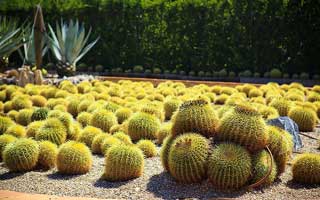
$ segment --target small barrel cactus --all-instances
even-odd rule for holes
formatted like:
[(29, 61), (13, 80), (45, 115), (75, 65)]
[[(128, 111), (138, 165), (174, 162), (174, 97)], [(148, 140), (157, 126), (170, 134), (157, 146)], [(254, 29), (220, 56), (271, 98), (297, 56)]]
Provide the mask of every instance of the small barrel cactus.
[(12, 135), (19, 138), (21, 137), (25, 137), (26, 136), (26, 132), (25, 127), (17, 124), (15, 124), (11, 126), (6, 130), (5, 134)]
[(320, 184), (320, 156), (319, 154), (311, 153), (303, 153), (305, 154), (298, 155), (293, 161), (292, 167), (293, 181), (305, 184)]
[(102, 133), (104, 132), (100, 129), (92, 126), (88, 126), (86, 127), (81, 131), (80, 136), (78, 140), (79, 142), (83, 142), (85, 144), (89, 147), (91, 147), (93, 139), (94, 139), (94, 137), (101, 133)]
[(0, 134), (6, 133), (5, 132), (10, 126), (15, 124), (13, 120), (8, 117), (6, 117), (0, 116)]
[(94, 126), (101, 129), (106, 132), (109, 132), (111, 127), (116, 124), (118, 123), (117, 120), (116, 116), (111, 112), (107, 110), (102, 110), (98, 109), (93, 113), (90, 124), (92, 126)]
[(48, 169), (54, 168), (56, 166), (56, 162), (58, 153), (58, 150), (57, 145), (49, 141), (41, 141), (40, 143), (39, 141), (40, 154), (39, 152), (38, 164), (41, 168)]
[(185, 133), (185, 134), (178, 136), (174, 141), (170, 148), (168, 160), (169, 171), (172, 176), (179, 182), (186, 183), (191, 183), (200, 182), (206, 178), (207, 159), (209, 154), (209, 144), (206, 138), (198, 134), (194, 133)]
[(292, 105), (293, 104), (289, 101), (283, 98), (277, 98), (273, 99), (270, 103), (269, 106), (273, 107), (277, 109), (280, 116), (288, 116), (289, 110), (291, 109)]
[(21, 138), (11, 143), (6, 146), (3, 152), (3, 160), (6, 166), (10, 171), (15, 172), (29, 171), (33, 169), (36, 165), (38, 160), (39, 154), (39, 146), (37, 142), (31, 139), (27, 138)]
[(105, 168), (103, 178), (109, 181), (123, 181), (133, 179), (141, 176), (143, 172), (144, 168), (144, 157), (142, 151), (138, 148), (134, 146), (118, 145), (120, 146), (114, 146), (110, 148), (105, 156)]
[(127, 108), (119, 108), (115, 113), (116, 116), (119, 124), (121, 124), (125, 121), (130, 118), (130, 117), (133, 113), (131, 109)]
[(100, 133), (96, 135), (93, 140), (91, 146), (92, 153), (96, 154), (100, 154), (102, 153), (101, 149), (101, 145), (102, 143), (106, 138), (111, 136), (110, 134), (104, 133)]
[(213, 185), (215, 187), (222, 189), (237, 189), (245, 185), (249, 179), (251, 174), (252, 168), (251, 158), (249, 152), (243, 147), (236, 144), (228, 143), (221, 143), (214, 148), (208, 162), (208, 169), (207, 173), (208, 173), (209, 180)]
[(166, 137), (163, 142), (161, 148), (160, 153), (160, 157), (162, 165), (166, 171), (169, 171), (169, 167), (168, 160), (170, 149), (174, 140), (174, 137), (171, 135), (170, 135)]
[(16, 118), (16, 122), (24, 126), (27, 126), (30, 122), (31, 124), (31, 117), (34, 111), (32, 110), (34, 109), (22, 109), (20, 110), (19, 111), (19, 112)]
[(88, 112), (83, 112), (79, 113), (76, 119), (82, 126), (82, 127), (86, 127), (86, 126), (90, 125), (91, 120), (92, 116), (92, 114)]
[(17, 96), (12, 99), (12, 108), (15, 110), (27, 109), (32, 107), (32, 101), (27, 98), (29, 97), (21, 96)]
[(34, 138), (36, 134), (36, 133), (41, 126), (43, 122), (44, 121), (35, 121), (33, 122), (32, 122), (27, 126), (26, 131), (26, 136), (28, 137), (32, 137)]
[(142, 139), (156, 139), (157, 133), (159, 132), (160, 126), (160, 120), (155, 117), (155, 116), (145, 113), (138, 112), (131, 117), (128, 122), (128, 134), (134, 142), (135, 141)]
[(47, 140), (59, 145), (65, 142), (66, 140), (67, 135), (67, 131), (65, 127), (61, 122), (61, 121), (55, 118), (50, 118), (45, 121), (42, 124), (36, 133), (35, 138), (35, 139), (39, 141), (43, 140)]
[(79, 142), (73, 141), (69, 141), (60, 146), (59, 151), (58, 149), (57, 164), (58, 172), (64, 174), (83, 174), (88, 173), (92, 166), (92, 155), (89, 148), (84, 144)]
[(121, 131), (117, 131), (119, 132), (116, 132), (113, 134), (113, 138), (114, 137), (118, 139), (125, 144), (129, 145), (132, 144), (132, 140), (131, 140), (130, 136), (125, 133)]
[(0, 135), (0, 161), (2, 161), (2, 154), (6, 146), (10, 143), (14, 142), (14, 141), (18, 139), (12, 135), (2, 134), (4, 135)]
[(210, 137), (216, 134), (216, 128), (219, 122), (216, 114), (213, 109), (209, 104), (209, 103), (203, 100), (191, 100), (183, 103), (179, 108), (177, 112), (173, 117), (172, 122), (172, 133), (174, 136), (188, 132), (196, 132), (206, 137)]
[(36, 109), (33, 113), (31, 117), (31, 121), (36, 121), (45, 120), (47, 118), (49, 110), (46, 108), (40, 108)]
[(288, 116), (294, 121), (296, 122), (298, 126), (300, 131), (307, 132), (311, 132), (314, 130), (318, 120), (317, 113), (313, 110), (307, 107), (299, 106), (292, 108), (289, 112)]
[(265, 122), (262, 117), (257, 110), (252, 107), (248, 105), (241, 105), (236, 106), (234, 110), (225, 115), (221, 120), (221, 124), (219, 125), (218, 130), (217, 139), (221, 141), (228, 141), (236, 143), (245, 146), (249, 150), (253, 152), (265, 148), (268, 142), (269, 134), (267, 130), (267, 126)]
[(162, 144), (164, 139), (169, 135), (171, 134), (172, 123), (166, 123), (161, 126), (159, 131), (157, 135), (157, 144)]
[(116, 138), (112, 136), (110, 137), (108, 137), (103, 140), (100, 147), (101, 149), (102, 154), (105, 155), (109, 149), (113, 146), (115, 146), (122, 145), (123, 143), (122, 141), (117, 138)]
[(170, 120), (174, 112), (178, 110), (182, 102), (181, 101), (181, 100), (174, 98), (170, 98), (172, 99), (169, 99), (164, 102), (164, 106), (165, 118), (169, 120)]
[(143, 139), (141, 140), (136, 144), (138, 148), (142, 150), (143, 153), (147, 158), (156, 156), (157, 154), (157, 149), (155, 144), (150, 140), (145, 140)]
[(287, 161), (289, 160), (291, 153), (292, 155), (293, 146), (293, 142), (292, 137), (289, 133), (282, 129), (274, 126), (268, 126), (269, 138), (268, 146), (274, 158), (275, 162), (277, 165), (277, 171), (278, 175), (279, 175), (285, 171)]
[(275, 162), (273, 160), (273, 156), (269, 154), (266, 150), (263, 150), (253, 155), (253, 159), (252, 166), (253, 167), (252, 178), (251, 182), (254, 183), (258, 182), (259, 181), (264, 178), (265, 178), (262, 184), (265, 185), (269, 185), (273, 183), (277, 176), (277, 166)]

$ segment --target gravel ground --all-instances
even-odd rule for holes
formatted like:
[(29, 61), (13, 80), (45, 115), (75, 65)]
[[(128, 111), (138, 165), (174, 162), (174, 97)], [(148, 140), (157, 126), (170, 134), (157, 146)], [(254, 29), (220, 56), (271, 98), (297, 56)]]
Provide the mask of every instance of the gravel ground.
[[(250, 191), (228, 192), (224, 192), (213, 189), (209, 183), (205, 182), (200, 184), (186, 185), (179, 184), (174, 181), (169, 174), (163, 171), (159, 157), (146, 159), (145, 170), (142, 177), (130, 181), (122, 182), (109, 182), (99, 179), (103, 172), (104, 159), (100, 156), (94, 156), (94, 162), (92, 170), (88, 173), (84, 175), (67, 176), (58, 174), (55, 170), (47, 171), (35, 171), (24, 173), (10, 173), (0, 164), (0, 189), (13, 191), (64, 196), (78, 196), (110, 199), (214, 199), (233, 198), (258, 200), (259, 199), (299, 199), (303, 200), (308, 199), (320, 199), (320, 186), (306, 187), (298, 184), (292, 183), (290, 165), (282, 176), (272, 186), (262, 189)], [(301, 135), (304, 146), (301, 152), (315, 152), (319, 153), (317, 141)], [(318, 133), (306, 133), (315, 137), (320, 137), (320, 130), (317, 130)]]

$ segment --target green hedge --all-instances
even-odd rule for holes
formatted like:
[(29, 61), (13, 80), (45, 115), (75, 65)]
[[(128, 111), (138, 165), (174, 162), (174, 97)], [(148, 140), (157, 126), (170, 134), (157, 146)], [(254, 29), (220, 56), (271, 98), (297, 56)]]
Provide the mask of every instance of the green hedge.
[(283, 72), (292, 73), (306, 71), (312, 73), (320, 73), (318, 54), (320, 50), (320, 30), (315, 28), (320, 26), (320, 20), (318, 16), (320, 7), (319, 1), (288, 0), (261, 0), (257, 1), (247, 0), (127, 0), (31, 0), (27, 1), (13, 0), (2, 0), (0, 4), (0, 10), (2, 14), (15, 16), (24, 19), (32, 13), (33, 6), (37, 3), (41, 2), (45, 15), (45, 21), (52, 23), (61, 18), (78, 18), (94, 29), (94, 37), (99, 35), (101, 38), (99, 42), (83, 60), (88, 66), (100, 64), (111, 70), (120, 67), (124, 70), (140, 65), (146, 69), (151, 68), (158, 68), (171, 71), (218, 71), (222, 69), (238, 72), (247, 70), (263, 73), (277, 67)]

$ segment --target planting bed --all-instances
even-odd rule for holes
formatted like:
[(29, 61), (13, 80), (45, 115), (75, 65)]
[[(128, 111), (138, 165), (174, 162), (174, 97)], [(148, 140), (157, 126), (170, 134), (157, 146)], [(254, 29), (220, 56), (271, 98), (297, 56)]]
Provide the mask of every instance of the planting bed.
[[(320, 106), (320, 87), (307, 88), (297, 83), (280, 86), (274, 83), (263, 85), (218, 85), (172, 82), (139, 82), (124, 80), (117, 82), (94, 80), (75, 85), (68, 81), (61, 81), (58, 86), (42, 86), (28, 85), (23, 88), (5, 85), (0, 86), (0, 148), (1, 152), (0, 175), (0, 190), (63, 196), (90, 197), (108, 199), (205, 199), (224, 198), (255, 199), (320, 199), (320, 159), (319, 140), (320, 128), (315, 126), (319, 124)], [(299, 126), (303, 147), (297, 151), (293, 151), (293, 138), (289, 133), (277, 127), (267, 125), (266, 121), (282, 116), (289, 116)]]
[[(2, 165), (0, 168), (0, 189), (5, 190), (10, 190), (22, 192), (46, 194), (52, 195), (65, 196), (93, 197), (106, 199), (110, 198), (115, 199), (177, 199), (194, 198), (198, 199), (225, 198), (236, 197), (240, 199), (313, 199), (315, 200), (320, 198), (320, 186), (306, 186), (291, 182), (292, 177), (289, 165), (285, 173), (270, 187), (251, 191), (227, 192), (213, 189), (210, 183), (204, 182), (200, 184), (193, 184), (189, 185), (176, 183), (172, 177), (166, 172), (164, 172), (159, 156), (146, 159), (145, 171), (142, 177), (136, 179), (131, 181), (119, 182), (107, 182), (99, 179), (103, 172), (104, 159), (100, 156), (94, 156), (94, 164), (92, 169), (88, 174), (82, 175), (66, 176), (58, 174), (56, 170), (44, 171), (40, 170), (24, 173), (10, 173)], [(312, 152), (319, 153), (317, 141), (304, 136), (300, 136), (305, 146), (301, 150), (301, 152)], [(306, 133), (311, 136), (319, 137), (319, 133)], [(296, 153), (292, 156), (296, 157)]]

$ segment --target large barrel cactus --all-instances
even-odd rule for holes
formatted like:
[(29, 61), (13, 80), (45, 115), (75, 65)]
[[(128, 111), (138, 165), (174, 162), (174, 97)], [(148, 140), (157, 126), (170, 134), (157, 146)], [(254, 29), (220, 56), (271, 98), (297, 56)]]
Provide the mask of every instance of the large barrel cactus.
[(175, 136), (185, 133), (190, 132), (196, 132), (206, 137), (214, 136), (216, 133), (216, 128), (219, 123), (218, 118), (212, 107), (211, 107), (207, 101), (201, 100), (191, 100), (183, 103), (179, 108), (177, 112), (173, 117), (172, 122), (173, 122), (172, 129), (172, 134)]

